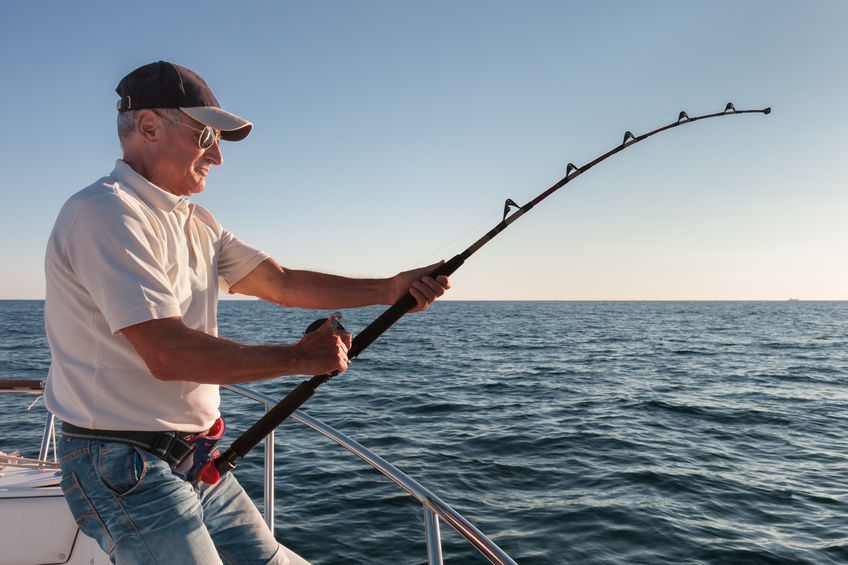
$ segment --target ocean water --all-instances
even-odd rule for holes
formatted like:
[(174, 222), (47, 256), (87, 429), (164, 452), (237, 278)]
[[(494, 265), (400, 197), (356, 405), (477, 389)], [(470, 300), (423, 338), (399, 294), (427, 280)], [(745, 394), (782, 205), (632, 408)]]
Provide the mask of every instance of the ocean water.
[[(358, 440), (429, 488), (483, 531), (520, 564), (822, 564), (848, 561), (848, 302), (443, 302), (426, 312), (405, 317), (359, 357), (347, 372), (320, 388), (303, 410)], [(277, 537), (317, 565), (362, 563), (388, 565), (426, 563), (421, 505), (334, 443), (290, 420), (277, 431)], [(0, 301), (0, 378), (44, 378), (49, 364), (40, 301)], [(287, 310), (260, 302), (222, 302), (219, 315), (221, 336), (250, 343), (293, 342), (310, 321), (327, 313)], [(24, 455), (36, 455), (44, 415), (42, 403), (25, 413), (31, 397), (0, 395), (0, 450), (20, 449)], [(225, 391), (222, 404), (229, 426), (227, 444), (263, 414), (260, 408)], [(487, 562), (443, 523), (445, 561), (456, 565)], [(252, 495), (261, 502), (261, 447), (242, 460), (235, 472)], [(355, 334), (380, 314), (382, 308), (343, 311), (343, 324)], [(294, 377), (261, 383), (256, 389), (279, 399), (303, 379)]]

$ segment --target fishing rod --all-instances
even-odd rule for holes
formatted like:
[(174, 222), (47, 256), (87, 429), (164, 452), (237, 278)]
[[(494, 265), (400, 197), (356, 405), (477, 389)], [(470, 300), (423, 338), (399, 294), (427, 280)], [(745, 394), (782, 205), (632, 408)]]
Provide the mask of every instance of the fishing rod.
[[(732, 103), (728, 103), (723, 111), (690, 118), (684, 110), (680, 112), (677, 120), (637, 137), (630, 131), (625, 132), (622, 143), (581, 167), (568, 163), (565, 177), (521, 207), (511, 199), (506, 199), (501, 222), (465, 250), (434, 269), (429, 275), (434, 278), (453, 274), (467, 259), (509, 226), (545, 199), (571, 181), (608, 158), (631, 146), (652, 136), (673, 128), (705, 119), (724, 116), (754, 113), (770, 114), (771, 107), (759, 110), (736, 110)], [(245, 455), (308, 400), (320, 386), (336, 376), (335, 372), (330, 374), (317, 375), (299, 385), (245, 432), (222, 454), (214, 453), (202, 468), (197, 469), (196, 479), (210, 485), (216, 483), (221, 476), (235, 467), (235, 462)], [(354, 337), (348, 352), (349, 361), (355, 358), (418, 303), (411, 294), (407, 293)], [(330, 321), (337, 328), (340, 315), (334, 314)]]

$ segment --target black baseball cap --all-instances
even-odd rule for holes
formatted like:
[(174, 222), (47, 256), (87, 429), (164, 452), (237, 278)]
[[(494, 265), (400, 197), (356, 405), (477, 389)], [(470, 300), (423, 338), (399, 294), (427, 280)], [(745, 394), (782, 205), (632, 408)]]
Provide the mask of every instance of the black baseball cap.
[(169, 62), (161, 61), (139, 67), (124, 77), (117, 86), (116, 91), (120, 97), (118, 108), (119, 112), (149, 108), (178, 108), (196, 120), (221, 131), (221, 137), (228, 141), (238, 141), (247, 137), (253, 127), (252, 123), (223, 110), (207, 84), (199, 75), (189, 69)]

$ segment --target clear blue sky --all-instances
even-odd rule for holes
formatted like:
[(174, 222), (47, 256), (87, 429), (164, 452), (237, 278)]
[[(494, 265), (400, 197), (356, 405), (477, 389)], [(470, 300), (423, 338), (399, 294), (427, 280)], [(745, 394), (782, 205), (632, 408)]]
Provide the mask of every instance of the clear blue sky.
[(120, 154), (115, 131), (116, 83), (131, 69), (162, 58), (194, 69), (209, 82), (223, 107), (255, 122), (254, 132), (244, 142), (223, 144), (224, 164), (211, 172), (205, 193), (194, 197), (235, 234), (272, 254), (282, 265), (353, 275), (385, 275), (454, 255), (499, 222), (505, 197), (524, 203), (561, 178), (569, 161), (581, 165), (620, 142), (625, 129), (640, 134), (675, 119), (680, 109), (694, 115), (718, 111), (730, 100), (740, 109), (772, 107), (774, 113), (714, 119), (682, 127), (634, 146), (587, 173), (533, 210), (475, 255), (454, 277), (454, 299), (848, 299), (848, 183), (842, 167), (848, 147), (848, 2), (838, 0), (688, 1), (458, 1), (386, 2), (3, 2), (2, 9), (0, 96), (7, 128), (0, 141), (2, 298), (43, 298), (43, 250), (56, 214), (67, 197), (110, 171)]

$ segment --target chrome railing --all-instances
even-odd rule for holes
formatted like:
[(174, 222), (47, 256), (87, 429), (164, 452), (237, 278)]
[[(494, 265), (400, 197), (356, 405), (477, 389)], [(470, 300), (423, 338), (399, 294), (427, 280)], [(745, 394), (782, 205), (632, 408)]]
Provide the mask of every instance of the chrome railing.
[[(424, 513), (425, 533), (429, 565), (443, 565), (440, 529), (440, 519), (448, 524), (494, 565), (515, 565), (515, 561), (479, 530), (452, 508), (416, 481), (362, 445), (326, 424), (298, 410), (291, 417), (332, 440), (352, 453), (393, 481), (422, 504)], [(269, 514), (273, 515), (273, 434), (265, 439), (265, 520), (269, 521)], [(241, 385), (226, 385), (222, 388), (230, 390), (265, 405), (267, 411), (276, 404), (276, 400), (268, 396), (251, 390)], [(268, 524), (273, 528), (273, 516)]]
[[(44, 393), (44, 382), (40, 380), (6, 379), (0, 379), (0, 394), (5, 393), (37, 395), (37, 397), (29, 406), (26, 410), (30, 410), (42, 397)], [(56, 440), (54, 424), (55, 419), (52, 413), (48, 411), (43, 432), (39, 453), (38, 460), (47, 463), (51, 445), (53, 448), (53, 464), (57, 461), (56, 457), (55, 442)]]

